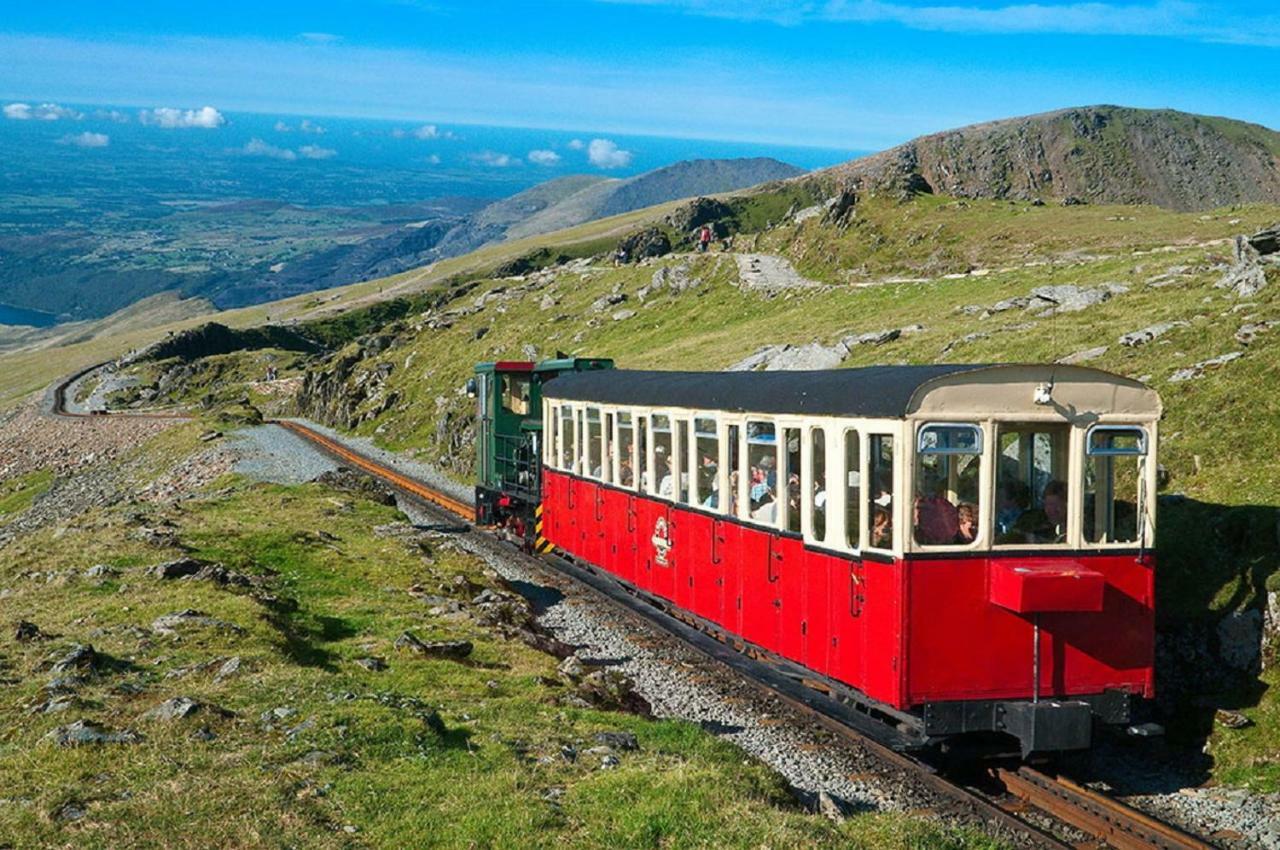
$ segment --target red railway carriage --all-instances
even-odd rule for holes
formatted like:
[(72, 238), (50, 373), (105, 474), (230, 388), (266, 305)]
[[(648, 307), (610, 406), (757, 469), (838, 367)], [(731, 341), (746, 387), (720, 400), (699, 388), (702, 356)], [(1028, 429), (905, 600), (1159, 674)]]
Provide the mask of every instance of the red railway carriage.
[(728, 373), (609, 371), (565, 373), (543, 387), (543, 535), (557, 547), (682, 610), (823, 677), (844, 695), (927, 743), (973, 732), (1000, 732), (1017, 737), (1024, 753), (1089, 747), (1093, 721), (1127, 722), (1133, 698), (1153, 697), (1155, 449), (1161, 404), (1155, 392), (1132, 379), (1081, 367), (1026, 365), (883, 366), (818, 372)]

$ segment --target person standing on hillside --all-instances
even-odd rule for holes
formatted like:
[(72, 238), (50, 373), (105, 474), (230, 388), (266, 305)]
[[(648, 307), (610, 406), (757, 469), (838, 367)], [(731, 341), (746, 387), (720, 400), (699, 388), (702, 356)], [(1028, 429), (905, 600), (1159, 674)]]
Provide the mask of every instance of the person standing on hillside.
[(712, 238), (712, 230), (708, 224), (704, 224), (699, 232), (698, 241), (698, 249), (700, 253), (705, 253), (709, 250), (709, 246)]

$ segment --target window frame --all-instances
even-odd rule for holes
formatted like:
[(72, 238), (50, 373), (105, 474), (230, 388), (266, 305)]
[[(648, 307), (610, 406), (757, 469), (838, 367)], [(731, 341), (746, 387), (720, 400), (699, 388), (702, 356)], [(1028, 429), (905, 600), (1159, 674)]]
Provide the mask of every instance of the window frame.
[[(1078, 466), (1078, 495), (1073, 495), (1078, 503), (1076, 523), (1078, 548), (1097, 550), (1129, 550), (1155, 547), (1155, 516), (1154, 509), (1156, 502), (1154, 483), (1155, 460), (1151, 452), (1156, 426), (1155, 422), (1132, 423), (1096, 423), (1086, 428), (1079, 428), (1081, 445)], [(1100, 458), (1114, 462), (1118, 458), (1137, 458), (1139, 469), (1135, 507), (1137, 527), (1137, 540), (1102, 542), (1088, 540), (1085, 531), (1085, 503), (1088, 466), (1091, 458)], [(1092, 436), (1096, 431), (1139, 431), (1141, 439), (1141, 452), (1089, 452)]]
[[(1086, 457), (1141, 457), (1146, 458), (1149, 454), (1149, 434), (1145, 427), (1134, 424), (1093, 424), (1085, 430), (1084, 446)], [(1092, 443), (1094, 434), (1100, 432), (1120, 433), (1127, 432), (1138, 432), (1139, 442), (1137, 451), (1118, 450), (1094, 450)]]
[[(916, 424), (913, 455), (910, 460), (909, 478), (903, 504), (908, 508), (906, 527), (910, 527), (910, 534), (902, 541), (903, 547), (915, 551), (936, 552), (955, 552), (993, 548), (994, 536), (983, 521), (990, 515), (994, 524), (992, 488), (994, 476), (990, 471), (993, 455), (998, 449), (998, 421), (992, 429), (992, 421), (956, 420), (927, 420)], [(978, 514), (974, 540), (967, 543), (922, 544), (916, 540), (914, 507), (919, 481), (921, 456), (933, 455), (950, 458), (977, 454), (978, 466), (977, 508)], [(964, 428), (977, 433), (976, 450), (948, 448), (927, 450), (922, 448), (923, 434), (931, 428)], [(988, 430), (993, 430), (995, 439), (988, 439)], [(1068, 461), (1070, 443), (1068, 438)]]

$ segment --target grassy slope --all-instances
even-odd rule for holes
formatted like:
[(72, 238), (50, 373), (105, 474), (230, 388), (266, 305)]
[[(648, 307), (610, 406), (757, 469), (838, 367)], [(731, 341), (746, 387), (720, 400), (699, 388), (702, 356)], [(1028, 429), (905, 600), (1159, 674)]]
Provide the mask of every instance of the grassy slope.
[[(981, 837), (944, 831), (904, 815), (862, 816), (838, 826), (800, 810), (772, 772), (692, 725), (560, 705), (554, 658), (505, 640), (470, 620), (435, 614), (406, 591), (417, 583), (430, 591), (460, 575), (489, 586), (481, 564), (436, 536), (425, 549), (373, 533), (374, 527), (400, 519), (396, 510), (319, 486), (283, 487), (221, 481), (215, 495), (171, 508), (101, 510), (10, 544), (0, 558), (6, 609), (38, 623), (54, 640), (0, 647), (0, 774), (6, 778), (0, 810), (0, 844), (28, 847), (592, 847), (777, 846), (942, 847), (989, 846)], [(297, 604), (270, 607), (244, 593), (204, 582), (162, 581), (146, 573), (146, 566), (188, 552), (251, 575), (275, 574), (271, 594)], [(78, 690), (79, 704), (60, 713), (30, 715), (25, 707), (44, 701), (49, 662), (75, 643), (89, 643), (114, 661)], [(82, 716), (146, 736), (139, 744), (60, 749), (41, 736)], [(391, 643), (408, 628), (424, 640), (467, 638), (477, 647), (467, 664), (397, 655)], [(610, 771), (585, 752), (573, 763), (559, 755), (563, 744), (585, 751), (600, 730), (633, 731), (641, 746)], [(154, 617), (191, 607), (244, 629), (239, 633), (199, 627), (168, 638), (147, 631)], [(200, 716), (168, 723), (142, 719), (143, 712), (178, 694), (224, 707), (235, 717)], [(170, 461), (197, 446), (195, 424), (175, 429), (141, 450)], [(173, 522), (181, 549), (142, 542), (132, 532), (137, 523)], [(230, 655), (242, 659), (240, 673), (217, 682), (212, 673)], [(258, 718), (277, 706), (297, 712), (272, 730)], [(353, 664), (369, 654), (387, 659), (390, 669), (375, 674)], [(85, 578), (80, 572), (98, 562), (119, 571), (106, 579)], [(70, 803), (85, 813), (73, 821), (58, 815)], [(211, 741), (194, 735), (202, 727), (217, 735)]]

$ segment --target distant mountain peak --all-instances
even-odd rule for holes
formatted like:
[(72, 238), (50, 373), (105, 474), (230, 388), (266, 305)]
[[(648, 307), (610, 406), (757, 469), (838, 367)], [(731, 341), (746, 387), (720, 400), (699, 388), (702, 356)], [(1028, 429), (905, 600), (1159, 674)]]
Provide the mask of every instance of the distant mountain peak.
[(1280, 133), (1255, 124), (1164, 109), (1141, 109), (1110, 105), (1064, 108), (1040, 114), (997, 120), (925, 135), (897, 147), (835, 167), (822, 173), (875, 186), (900, 186), (909, 180), (914, 188), (961, 197), (1060, 200), (1072, 198), (1093, 203), (1150, 204), (1181, 210), (1198, 210), (1243, 203), (1280, 203)]

